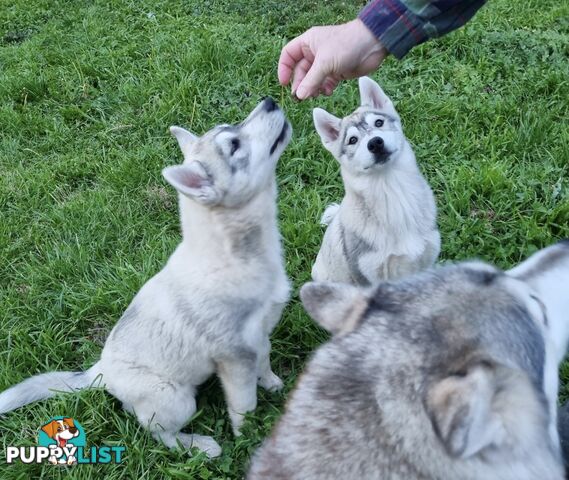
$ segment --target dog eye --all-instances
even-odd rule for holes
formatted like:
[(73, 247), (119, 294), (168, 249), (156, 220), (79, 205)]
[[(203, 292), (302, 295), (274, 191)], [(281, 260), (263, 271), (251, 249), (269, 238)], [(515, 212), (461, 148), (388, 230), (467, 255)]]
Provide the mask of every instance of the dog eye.
[(352, 135), (349, 139), (348, 144), (350, 145), (354, 145), (358, 141), (357, 137), (353, 136)]
[(382, 119), (377, 119), (375, 122), (375, 127), (379, 127), (378, 128), (383, 126), (384, 122), (384, 120)]
[(231, 148), (230, 155), (233, 155), (240, 147), (240, 142), (238, 138), (233, 138), (231, 141)]

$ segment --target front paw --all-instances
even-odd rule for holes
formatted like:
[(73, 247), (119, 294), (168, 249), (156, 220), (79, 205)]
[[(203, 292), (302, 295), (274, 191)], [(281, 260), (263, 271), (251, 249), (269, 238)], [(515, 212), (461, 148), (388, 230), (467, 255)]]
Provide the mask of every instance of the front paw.
[(276, 392), (281, 390), (284, 385), (282, 380), (275, 374), (271, 371), (269, 374), (264, 376), (259, 379), (258, 384), (265, 389), (270, 392)]

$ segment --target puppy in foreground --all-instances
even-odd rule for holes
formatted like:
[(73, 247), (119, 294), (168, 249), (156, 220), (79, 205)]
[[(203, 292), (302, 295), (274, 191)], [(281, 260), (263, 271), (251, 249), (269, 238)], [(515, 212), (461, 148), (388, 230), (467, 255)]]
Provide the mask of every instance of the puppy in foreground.
[(565, 353), (569, 337), (569, 241), (541, 250), (512, 271), (504, 272), (482, 262), (470, 262), (429, 270), (398, 282), (388, 282), (366, 289), (335, 283), (308, 283), (300, 290), (305, 308), (316, 321), (333, 334), (332, 340), (317, 350), (288, 401), (285, 413), (273, 432), (253, 458), (248, 480), (388, 479), (393, 480), (446, 479), (508, 480), (564, 479), (564, 471), (556, 425), (557, 377), (559, 364)]
[(85, 372), (54, 372), (32, 377), (0, 394), (0, 413), (5, 413), (28, 403), (55, 395), (53, 390), (66, 391), (90, 387), (100, 377), (107, 390), (122, 402), (125, 409), (135, 414), (141, 424), (149, 429), (154, 437), (173, 449), (179, 441), (185, 448), (196, 447), (213, 457), (221, 454), (220, 446), (210, 437), (179, 432), (196, 411), (196, 388), (216, 372), (221, 380), (234, 432), (238, 435), (244, 414), (256, 408), (256, 384), (270, 390), (279, 390), (283, 383), (271, 370), (269, 359), (270, 346), (269, 335), (281, 317), (282, 310), (289, 297), (289, 283), (284, 268), (276, 216), (276, 186), (275, 171), (278, 159), (290, 140), (291, 128), (284, 114), (272, 99), (266, 98), (239, 126), (220, 125), (199, 138), (180, 127), (171, 127), (184, 155), (184, 164), (163, 169), (163, 176), (179, 193), (183, 239), (163, 269), (143, 286), (108, 337), (99, 361)]
[(380, 280), (398, 279), (429, 267), (436, 261), (440, 250), (440, 237), (436, 223), (436, 208), (433, 193), (417, 166), (414, 153), (403, 132), (400, 118), (391, 101), (376, 82), (365, 76), (359, 79), (361, 106), (347, 117), (340, 119), (320, 108), (313, 109), (314, 124), (324, 146), (339, 161), (346, 194), (340, 205), (333, 204), (326, 209), (321, 221), (327, 227), (320, 250), (312, 270), (312, 278), (316, 281), (334, 281), (366, 286)]

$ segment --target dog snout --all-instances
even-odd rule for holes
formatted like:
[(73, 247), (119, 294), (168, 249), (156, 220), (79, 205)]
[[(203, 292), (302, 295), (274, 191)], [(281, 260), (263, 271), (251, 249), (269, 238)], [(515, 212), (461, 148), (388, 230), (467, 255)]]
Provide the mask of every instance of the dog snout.
[(384, 142), (382, 138), (380, 137), (375, 137), (368, 141), (367, 147), (370, 152), (376, 155), (384, 152)]
[(270, 112), (274, 111), (274, 110), (278, 109), (278, 106), (276, 102), (270, 97), (265, 97), (263, 101), (263, 103), (265, 111)]

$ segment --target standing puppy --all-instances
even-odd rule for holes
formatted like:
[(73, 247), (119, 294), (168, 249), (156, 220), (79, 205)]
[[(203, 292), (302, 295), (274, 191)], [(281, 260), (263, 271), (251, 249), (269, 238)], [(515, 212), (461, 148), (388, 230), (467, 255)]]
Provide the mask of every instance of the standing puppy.
[(561, 243), (540, 251), (514, 270), (506, 273), (481, 262), (468, 262), (420, 273), (399, 282), (388, 282), (366, 289), (335, 283), (309, 283), (300, 290), (303, 304), (313, 318), (333, 334), (333, 339), (315, 352), (289, 399), (285, 414), (253, 459), (248, 480), (388, 480), (507, 480), (564, 479), (563, 464), (551, 405), (556, 405), (557, 393), (550, 380), (557, 375), (558, 361), (566, 351), (569, 338), (569, 244)]
[(88, 387), (100, 376), (108, 391), (123, 402), (124, 408), (134, 413), (140, 422), (169, 447), (197, 447), (211, 456), (220, 455), (221, 449), (211, 437), (179, 433), (196, 410), (196, 388), (216, 372), (221, 379), (234, 432), (238, 434), (245, 413), (256, 408), (256, 383), (270, 390), (281, 389), (282, 381), (271, 371), (269, 359), (270, 346), (269, 335), (280, 318), (282, 310), (289, 297), (289, 283), (284, 269), (276, 217), (276, 163), (291, 137), (291, 128), (283, 113), (272, 99), (264, 99), (242, 124), (218, 126), (200, 138), (179, 127), (171, 127), (184, 155), (184, 164), (164, 169), (163, 176), (179, 193), (183, 240), (162, 270), (142, 287), (107, 339), (99, 362), (85, 372), (54, 372), (32, 377), (0, 394), (0, 414), (31, 402), (52, 396), (55, 390), (71, 390)]
[(418, 169), (412, 149), (403, 133), (400, 118), (391, 101), (374, 81), (366, 76), (359, 79), (361, 106), (346, 118), (340, 119), (319, 108), (313, 109), (314, 123), (324, 145), (340, 163), (345, 190), (345, 195), (340, 205), (334, 204), (326, 208), (321, 222), (328, 226), (312, 272), (315, 281), (334, 281), (366, 286), (379, 280), (396, 279), (430, 267), (440, 252), (440, 237), (436, 223), (436, 207), (432, 191)]

